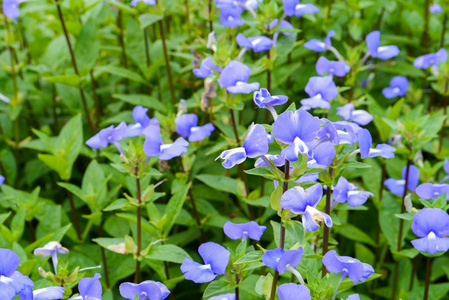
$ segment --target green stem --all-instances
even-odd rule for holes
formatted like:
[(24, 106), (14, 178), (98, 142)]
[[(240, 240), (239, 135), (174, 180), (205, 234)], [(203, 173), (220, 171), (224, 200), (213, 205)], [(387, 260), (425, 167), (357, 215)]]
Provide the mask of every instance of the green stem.
[[(136, 176), (137, 197), (139, 204), (137, 208), (137, 254), (136, 271), (134, 279), (135, 284), (140, 282), (140, 268), (141, 262), (140, 264), (141, 244), (141, 195), (140, 178)], [(136, 172), (137, 174), (137, 169)]]
[[(109, 276), (106, 257), (105, 251), (103, 247), (100, 247), (102, 257), (103, 265), (104, 272), (105, 278), (106, 287), (109, 288), (110, 286)], [(100, 239), (102, 237), (101, 224), (98, 226), (97, 227), (97, 235)]]

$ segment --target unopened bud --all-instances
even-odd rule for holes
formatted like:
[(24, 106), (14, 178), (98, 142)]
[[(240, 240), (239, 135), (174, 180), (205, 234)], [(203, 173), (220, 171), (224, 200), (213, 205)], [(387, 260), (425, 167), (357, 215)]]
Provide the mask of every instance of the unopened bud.
[(208, 34), (207, 48), (210, 49), (212, 49), (215, 53), (217, 50), (217, 42), (215, 37), (215, 33), (216, 32), (212, 31)]
[(413, 205), (412, 204), (411, 198), (411, 194), (408, 194), (404, 199), (404, 205), (407, 212), (410, 213), (412, 212)]

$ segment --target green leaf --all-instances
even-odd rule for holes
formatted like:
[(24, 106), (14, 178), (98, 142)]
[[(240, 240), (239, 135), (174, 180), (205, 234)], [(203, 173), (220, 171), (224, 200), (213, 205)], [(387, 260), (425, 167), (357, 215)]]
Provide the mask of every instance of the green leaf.
[(232, 292), (234, 288), (228, 281), (220, 280), (216, 280), (214, 281), (213, 281), (209, 284), (204, 292), (203, 297), (204, 298), (208, 299), (210, 297), (231, 292)]
[(168, 203), (165, 211), (165, 215), (167, 219), (167, 220), (164, 227), (164, 236), (168, 238), (170, 231), (175, 223), (177, 218), (180, 213), (182, 208), (189, 189), (190, 187), (190, 183), (182, 188), (171, 197)]
[(26, 209), (26, 207), (22, 207), (24, 208), (19, 209), (16, 214), (12, 219), (11, 224), (11, 228), (10, 226), (15, 241), (18, 241), (21, 237), (23, 233), (25, 225)]
[(192, 259), (188, 253), (184, 250), (178, 246), (169, 244), (163, 245), (156, 245), (152, 246), (148, 254), (144, 258), (149, 260), (166, 261), (181, 264), (185, 258)]
[(167, 108), (160, 102), (155, 98), (154, 97), (143, 94), (134, 94), (130, 95), (122, 94), (113, 94), (112, 97), (119, 100), (129, 103), (133, 105), (140, 105), (144, 107), (146, 107), (165, 113), (167, 112)]
[(205, 175), (198, 175), (194, 177), (207, 185), (219, 191), (221, 191), (231, 193), (236, 195), (237, 191), (238, 181), (232, 178), (224, 176), (218, 175), (209, 175), (203, 174)]
[(139, 16), (139, 20), (141, 29), (144, 29), (149, 26), (163, 19), (163, 16), (161, 15), (146, 13), (147, 14), (142, 14)]
[(63, 75), (47, 77), (43, 77), (44, 80), (50, 83), (58, 83), (66, 85), (73, 87), (79, 87), (80, 81), (80, 79), (78, 75), (74, 74), (69, 74), (71, 75)]
[(38, 154), (38, 158), (42, 161), (48, 166), (52, 169), (56, 171), (62, 180), (66, 180), (70, 179), (70, 174), (68, 173), (69, 167), (69, 165), (66, 159), (52, 155), (46, 154)]
[(75, 47), (74, 52), (76, 59), (78, 68), (81, 73), (86, 74), (94, 67), (96, 61), (99, 56), (99, 48), (100, 50), (99, 40), (96, 34), (96, 29), (94, 23), (90, 20), (85, 23), (82, 30), (77, 39)]
[(368, 244), (374, 246), (374, 242), (372, 238), (370, 237), (364, 232), (355, 226), (351, 224), (347, 223), (348, 224), (343, 224), (339, 226), (334, 226), (333, 229), (338, 233), (346, 238), (359, 242)]
[(280, 213), (282, 210), (281, 203), (280, 205), (280, 200), (282, 196), (283, 192), (283, 189), (281, 185), (279, 185), (272, 193), (270, 197), (270, 204), (272, 208), (276, 211)]
[(234, 262), (234, 265), (239, 264), (247, 263), (258, 262), (260, 261), (262, 256), (264, 253), (261, 251), (251, 251), (243, 256), (243, 257)]
[(352, 162), (346, 162), (342, 165), (345, 167), (350, 168), (371, 168), (371, 165), (368, 164), (355, 161), (350, 161)]
[(248, 174), (253, 175), (260, 176), (270, 180), (277, 180), (281, 181), (283, 180), (282, 173), (278, 170), (279, 171), (275, 173), (268, 167), (259, 167), (248, 170), (243, 171)]
[(105, 65), (107, 66), (100, 66), (94, 69), (96, 74), (107, 73), (114, 75), (134, 81), (146, 84), (146, 81), (137, 73), (124, 68), (110, 65)]

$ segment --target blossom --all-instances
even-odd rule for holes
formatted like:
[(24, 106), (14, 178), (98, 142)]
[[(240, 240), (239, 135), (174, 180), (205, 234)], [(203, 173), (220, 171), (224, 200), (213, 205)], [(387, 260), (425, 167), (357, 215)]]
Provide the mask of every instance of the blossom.
[(309, 3), (305, 4), (299, 4), (299, 0), (283, 0), (283, 4), (284, 12), (289, 17), (293, 15), (294, 14), (298, 17), (302, 17), (302, 14), (313, 13), (320, 11), (317, 7), (312, 4)]
[(156, 5), (156, 0), (132, 0), (130, 4), (130, 6), (135, 7), (139, 2), (143, 2), (146, 5), (152, 5), (152, 6)]
[[(404, 167), (402, 171), (402, 179), (398, 180), (392, 178), (388, 178), (384, 183), (387, 187), (391, 193), (396, 194), (394, 195), (402, 196), (404, 192), (406, 172), (407, 167)], [(418, 185), (419, 177), (419, 170), (414, 165), (410, 165), (409, 173), (408, 182), (407, 188), (411, 191), (414, 191), (417, 185)]]
[(29, 287), (33, 287), (34, 285), (33, 281), (27, 276), (22, 275), (20, 272), (16, 271), (20, 263), (19, 256), (14, 252), (8, 249), (0, 249), (0, 299), (5, 299), (10, 300), (23, 291)]
[(324, 256), (322, 261), (328, 271), (332, 273), (342, 273), (342, 279), (347, 276), (353, 281), (354, 285), (358, 282), (365, 282), (372, 273), (374, 273), (374, 269), (369, 264), (363, 263), (356, 259), (351, 257), (345, 256), (338, 256), (335, 250), (329, 250)]
[(377, 145), (375, 149), (371, 149), (372, 143), (372, 138), (370, 132), (366, 129), (361, 129), (357, 134), (358, 139), (359, 143), (359, 147), (362, 160), (367, 157), (376, 157), (380, 156), (384, 158), (393, 158), (396, 150), (395, 148), (389, 145), (385, 144), (381, 144)]
[(1, 175), (0, 176), (0, 185), (2, 185), (4, 183), (5, 179), (5, 177)]
[(79, 295), (80, 296), (69, 298), (69, 300), (101, 300), (102, 298), (102, 287), (99, 278), (101, 278), (101, 274), (97, 273), (92, 277), (86, 277), (81, 279), (78, 285)]
[(236, 38), (238, 45), (241, 47), (251, 48), (254, 52), (261, 52), (269, 50), (273, 44), (273, 40), (265, 36), (261, 36), (251, 37), (246, 38), (242, 33), (239, 33)]
[(142, 106), (137, 106), (133, 108), (132, 115), (136, 123), (134, 124), (130, 124), (128, 125), (126, 130), (125, 137), (131, 137), (138, 136), (143, 134), (143, 130), (149, 125), (151, 120), (148, 116), (147, 113), (149, 109)]
[(228, 150), (223, 151), (220, 156), (216, 158), (216, 160), (220, 158), (225, 160), (222, 164), (227, 169), (231, 168), (237, 164), (239, 164), (246, 160), (247, 157), (254, 158), (267, 153), (268, 151), (268, 140), (266, 131), (262, 125), (253, 123), (249, 129), (248, 134), (243, 143), (243, 147), (240, 147)]
[(147, 299), (152, 300), (162, 300), (168, 297), (170, 292), (166, 286), (162, 283), (154, 281), (149, 280), (141, 282), (140, 284), (126, 282), (121, 284), (119, 288), (121, 296), (127, 299), (133, 300), (137, 296), (139, 296), (139, 300), (143, 300)]
[(331, 37), (335, 35), (335, 31), (334, 30), (330, 30), (332, 31), (329, 31), (325, 38), (324, 42), (320, 40), (314, 39), (311, 40), (305, 43), (304, 46), (305, 47), (308, 49), (318, 52), (322, 52), (327, 50), (328, 48), (332, 46), (331, 41)]
[[(276, 19), (274, 19), (267, 25), (264, 26), (269, 30), (270, 30), (276, 27), (276, 30), (283, 28), (292, 29), (294, 28), (292, 24), (285, 20), (281, 20), (281, 21), (278, 26), (279, 19), (278, 21), (277, 17)], [(288, 36), (294, 35), (296, 33), (292, 32), (286, 32), (282, 31), (283, 35)], [(273, 36), (273, 40), (277, 40), (274, 37), (274, 35)], [(276, 33), (275, 34), (278, 34), (280, 32), (276, 31)]]
[(187, 151), (187, 147), (189, 144), (184, 138), (180, 137), (174, 142), (170, 144), (164, 144), (160, 132), (160, 127), (159, 122), (154, 117), (150, 122), (150, 123), (143, 132), (145, 135), (145, 140), (143, 148), (144, 152), (148, 157), (157, 156), (162, 160), (168, 160), (173, 158), (179, 156)]
[(181, 266), (181, 270), (187, 280), (191, 280), (197, 283), (202, 283), (209, 282), (215, 279), (216, 276), (224, 274), (229, 261), (230, 252), (222, 246), (213, 242), (208, 242), (199, 246), (198, 250), (200, 255), (203, 259), (205, 263), (204, 265), (193, 261), (191, 259), (185, 258)]
[(236, 299), (235, 294), (236, 293), (227, 293), (229, 294), (224, 294), (212, 297), (207, 300), (234, 300)]
[(418, 186), (417, 186), (415, 191), (418, 196), (422, 199), (424, 200), (428, 200), (436, 198), (445, 193), (446, 193), (446, 199), (449, 200), (449, 184), (439, 184), (425, 183)]
[(325, 57), (321, 56), (318, 60), (316, 64), (316, 70), (319, 75), (324, 75), (325, 72), (329, 75), (334, 75), (339, 77), (343, 77), (344, 76), (350, 71), (350, 67), (343, 61), (342, 60), (336, 61), (330, 61)]
[(247, 83), (251, 72), (250, 68), (244, 64), (238, 61), (233, 60), (224, 68), (218, 80), (221, 87), (226, 87), (227, 91), (234, 94), (238, 93), (242, 93), (246, 94), (258, 89), (259, 87), (259, 82)]
[(349, 295), (347, 299), (348, 300), (360, 300), (360, 296), (357, 294), (351, 294), (353, 295)]
[(342, 116), (345, 120), (350, 121), (352, 121), (360, 125), (366, 125), (370, 123), (373, 119), (373, 116), (366, 111), (364, 110), (355, 110), (353, 103), (349, 103), (345, 105), (337, 108), (337, 115), (338, 115)]
[(29, 287), (20, 293), (20, 300), (42, 300), (57, 299), (61, 299), (63, 296), (65, 292), (63, 287), (49, 287), (40, 289), (33, 291), (31, 287)]
[(374, 194), (370, 192), (366, 191), (357, 191), (357, 187), (347, 181), (344, 177), (340, 177), (336, 185), (333, 190), (333, 194), (334, 198), (337, 202), (342, 203), (348, 202), (349, 206), (355, 207), (364, 204), (367, 200), (369, 196), (374, 196)]
[(384, 46), (380, 46), (380, 31), (373, 31), (366, 36), (366, 41), (370, 56), (374, 58), (378, 57), (379, 59), (384, 60), (389, 59), (398, 55), (400, 51), (398, 47), (396, 45)]
[(261, 157), (257, 159), (255, 163), (255, 167), (266, 167), (268, 166), (266, 161), (268, 160), (269, 162), (270, 160), (277, 166), (283, 166), (285, 163), (285, 159), (280, 155), (273, 155), (265, 154), (267, 155), (262, 155)]
[(57, 254), (59, 253), (61, 254), (65, 254), (69, 253), (69, 250), (61, 245), (58, 241), (54, 241), (47, 243), (44, 247), (40, 248), (36, 248), (33, 253), (37, 256), (46, 257), (51, 255), (52, 257), (53, 267), (54, 265), (55, 275), (57, 272), (58, 258)]
[(441, 62), (445, 62), (447, 59), (447, 51), (443, 48), (442, 48), (435, 53), (433, 53), (425, 54), (425, 55), (417, 57), (414, 62), (414, 66), (417, 68), (422, 69), (426, 69), (431, 66), (437, 66)]
[(411, 227), (413, 232), (420, 238), (411, 241), (412, 245), (419, 251), (426, 252), (430, 254), (434, 254), (438, 252), (449, 250), (449, 238), (445, 237), (449, 235), (449, 216), (446, 212), (439, 208), (424, 208), (414, 215)]
[(122, 154), (123, 150), (118, 142), (119, 141), (126, 137), (127, 132), (128, 128), (125, 122), (121, 122), (117, 127), (111, 126), (101, 130), (95, 135), (86, 141), (86, 144), (90, 147), (94, 149), (98, 149), (102, 148), (107, 147), (109, 143), (113, 143)]
[(13, 19), (16, 24), (17, 20), (17, 19), (20, 13), (19, 8), (19, 4), (25, 2), (25, 0), (4, 0), (2, 6), (3, 10), (3, 14), (8, 17)]
[(283, 274), (286, 270), (290, 270), (295, 268), (299, 263), (302, 257), (303, 253), (303, 248), (300, 246), (298, 250), (290, 250), (286, 251), (281, 248), (277, 248), (273, 250), (267, 250), (262, 256), (262, 260), (265, 265), (274, 269), (280, 273), (278, 274)]
[(259, 90), (261, 91), (255, 91), (253, 95), (253, 100), (256, 105), (260, 108), (266, 108), (269, 106), (283, 105), (284, 104), (288, 101), (288, 97), (283, 95), (282, 95), (271, 96), (270, 92), (267, 89), (263, 88)]
[(225, 6), (220, 9), (220, 25), (231, 28), (236, 28), (244, 24), (244, 22), (240, 17), (243, 11), (243, 8), (239, 5), (227, 5), (229, 6)]
[(244, 240), (249, 237), (249, 238), (254, 240), (259, 241), (262, 235), (266, 228), (266, 226), (262, 226), (258, 225), (254, 220), (250, 222), (241, 224), (236, 224), (228, 221), (224, 225), (223, 229), (225, 234), (230, 238), (234, 240), (239, 239)]
[(303, 214), (302, 219), (303, 226), (306, 231), (314, 231), (320, 228), (317, 222), (318, 221), (324, 222), (328, 228), (333, 226), (331, 216), (316, 209), (317, 205), (321, 199), (323, 194), (323, 187), (318, 183), (306, 189), (299, 186), (296, 186), (286, 191), (281, 198), (281, 208), (290, 210), (293, 214)]
[(305, 110), (298, 110), (294, 112), (290, 111), (286, 111), (279, 116), (274, 123), (272, 134), (279, 141), (290, 146), (281, 150), (281, 155), (288, 160), (292, 162), (297, 161), (299, 154), (306, 154), (310, 153), (311, 149), (310, 143), (314, 140), (316, 135), (320, 128), (320, 121)]
[(199, 68), (193, 70), (194, 75), (198, 77), (199, 78), (205, 78), (213, 74), (213, 70), (214, 70), (219, 73), (221, 73), (223, 69), (214, 64), (211, 58), (209, 57), (205, 59), (204, 59), (201, 64)]
[(304, 285), (297, 284), (293, 283), (287, 283), (279, 286), (277, 290), (277, 293), (279, 297), (279, 300), (311, 300), (310, 292), (309, 288)]
[(190, 142), (194, 142), (204, 140), (208, 136), (214, 131), (214, 127), (210, 122), (202, 126), (197, 126), (198, 120), (197, 115), (193, 114), (184, 114), (175, 120), (176, 126), (176, 132), (183, 137), (188, 139)]
[(408, 80), (406, 77), (402, 76), (396, 76), (391, 79), (389, 87), (383, 89), (382, 92), (385, 97), (389, 99), (399, 96), (403, 97), (406, 93), (408, 88)]
[(443, 10), (441, 6), (437, 3), (433, 3), (429, 8), (429, 12), (433, 14), (437, 14), (442, 12)]
[(330, 76), (323, 77), (311, 77), (306, 85), (305, 92), (311, 97), (306, 99), (301, 100), (301, 104), (309, 108), (317, 108), (330, 109), (330, 103), (328, 102), (338, 96), (338, 90), (335, 84)]

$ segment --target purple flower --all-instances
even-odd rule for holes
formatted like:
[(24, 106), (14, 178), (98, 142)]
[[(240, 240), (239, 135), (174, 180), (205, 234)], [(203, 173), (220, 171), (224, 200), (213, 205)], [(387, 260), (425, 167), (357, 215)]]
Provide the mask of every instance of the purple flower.
[[(277, 27), (277, 30), (282, 28), (284, 28), (293, 29), (293, 25), (287, 21), (283, 19)], [(278, 24), (279, 20), (276, 18), (270, 22), (268, 26), (266, 24), (265, 27), (269, 30), (273, 29)], [(288, 36), (294, 35), (294, 32), (283, 32), (282, 31), (283, 35)], [(272, 39), (276, 40), (275, 38)], [(279, 32), (277, 31), (277, 32), (275, 34)]]
[(357, 187), (347, 181), (344, 177), (340, 177), (337, 184), (333, 190), (333, 195), (336, 202), (343, 203), (348, 202), (349, 206), (355, 207), (364, 204), (367, 200), (369, 196), (374, 196), (374, 194), (370, 192), (366, 191), (357, 191)]
[(4, 183), (5, 179), (5, 177), (1, 175), (0, 176), (0, 185), (2, 185)]
[(333, 30), (331, 30), (327, 35), (325, 40), (324, 42), (320, 40), (314, 39), (311, 40), (305, 43), (304, 46), (305, 47), (308, 49), (318, 52), (323, 52), (327, 50), (332, 44), (331, 43), (331, 37), (335, 35), (335, 31)]
[(102, 287), (99, 278), (101, 278), (101, 274), (97, 273), (93, 276), (95, 277), (90, 277), (82, 278), (78, 284), (79, 296), (70, 298), (67, 300), (87, 300), (91, 299), (100, 300), (102, 299)]
[(344, 76), (350, 71), (350, 67), (343, 61), (339, 60), (340, 61), (330, 61), (325, 57), (321, 56), (318, 60), (316, 64), (316, 70), (319, 75), (324, 75), (325, 72), (329, 75), (334, 75), (339, 77), (343, 77)]
[(425, 55), (417, 57), (414, 62), (414, 66), (417, 68), (422, 69), (426, 69), (431, 66), (437, 66), (441, 62), (445, 62), (447, 59), (447, 51), (443, 48), (442, 48), (435, 53), (433, 53), (425, 54)]
[(33, 291), (31, 287), (29, 287), (20, 293), (20, 300), (42, 300), (57, 299), (61, 299), (63, 296), (65, 292), (63, 287), (49, 287), (40, 289)]
[(345, 256), (338, 256), (335, 250), (329, 250), (324, 256), (322, 261), (328, 271), (332, 273), (342, 273), (342, 279), (347, 276), (353, 281), (354, 285), (358, 282), (365, 282), (372, 273), (374, 273), (374, 269), (368, 264), (363, 263), (356, 259), (351, 257)]
[(292, 162), (298, 160), (298, 154), (309, 154), (311, 150), (310, 143), (314, 140), (316, 135), (320, 128), (320, 121), (305, 110), (298, 110), (294, 112), (287, 111), (279, 115), (273, 125), (273, 135), (279, 142), (290, 145), (282, 150), (281, 155), (288, 160)]
[(127, 299), (133, 300), (137, 296), (139, 296), (139, 300), (143, 300), (147, 299), (152, 300), (162, 300), (168, 297), (170, 293), (167, 287), (163, 284), (155, 281), (148, 280), (142, 282), (138, 284), (126, 282), (121, 284), (119, 288), (121, 296)]
[(287, 283), (279, 286), (277, 290), (277, 293), (279, 297), (279, 300), (311, 300), (310, 291), (306, 286), (298, 284), (292, 283)]
[(389, 99), (399, 96), (403, 97), (406, 93), (408, 88), (408, 80), (406, 77), (402, 76), (396, 76), (391, 79), (389, 87), (383, 89), (382, 92), (385, 97)]
[(250, 128), (247, 136), (243, 144), (243, 147), (240, 147), (233, 149), (223, 151), (220, 156), (216, 158), (216, 160), (220, 158), (225, 160), (222, 164), (227, 169), (231, 168), (237, 164), (239, 164), (246, 160), (247, 157), (254, 158), (258, 156), (266, 154), (268, 151), (268, 141), (267, 134), (263, 126), (258, 124), (253, 123)]
[(198, 117), (194, 114), (184, 114), (175, 120), (176, 126), (176, 132), (183, 137), (188, 139), (191, 142), (195, 142), (203, 140), (208, 136), (214, 131), (214, 127), (210, 122), (202, 126), (196, 126), (198, 122)]
[(354, 105), (351, 103), (349, 103), (345, 105), (337, 108), (337, 115), (338, 115), (342, 116), (345, 120), (349, 121), (353, 121), (359, 125), (363, 125), (363, 126), (368, 124), (373, 120), (373, 116), (366, 111), (364, 110), (356, 110), (354, 109)]
[(420, 238), (411, 241), (412, 245), (419, 251), (426, 252), (432, 254), (439, 252), (446, 251), (449, 249), (449, 238), (444, 237), (449, 235), (449, 216), (446, 212), (439, 208), (424, 208), (414, 215), (413, 221), (411, 226), (414, 233)]
[(33, 287), (34, 285), (33, 281), (27, 276), (22, 275), (20, 272), (16, 271), (20, 263), (19, 256), (14, 252), (8, 249), (0, 249), (0, 299), (5, 299), (9, 300), (14, 298), (17, 295), (29, 287)]
[[(264, 155), (267, 160), (271, 160), (275, 165), (276, 166), (283, 166), (285, 163), (285, 158), (284, 158), (280, 155), (271, 155), (265, 154), (267, 155)], [(268, 166), (265, 160), (262, 158), (263, 156), (259, 158), (258, 158), (255, 163), (255, 167), (266, 167)]]
[(187, 152), (187, 147), (189, 144), (184, 138), (180, 137), (174, 142), (170, 144), (164, 144), (160, 132), (160, 127), (159, 123), (157, 119), (153, 118), (143, 132), (145, 135), (145, 140), (143, 148), (144, 152), (148, 157), (157, 156), (162, 160), (168, 160)]
[(250, 76), (251, 72), (250, 68), (244, 64), (238, 61), (233, 60), (224, 68), (218, 80), (221, 87), (226, 87), (227, 91), (234, 94), (238, 93), (242, 93), (247, 94), (255, 90), (259, 89), (259, 82), (247, 83)]
[(240, 17), (243, 11), (243, 8), (239, 5), (231, 5), (223, 7), (220, 10), (220, 25), (230, 28), (236, 28), (244, 24), (244, 22)]
[(394, 45), (388, 46), (380, 46), (380, 31), (373, 31), (366, 36), (366, 41), (369, 52), (369, 53), (373, 58), (377, 57), (382, 60), (384, 60), (389, 59), (398, 55), (400, 51), (398, 47)]
[(351, 294), (353, 295), (349, 295), (347, 299), (348, 300), (360, 300), (360, 296), (357, 294)]
[(359, 145), (361, 157), (363, 159), (367, 157), (376, 157), (380, 156), (387, 159), (394, 157), (395, 148), (389, 145), (385, 144), (381, 144), (377, 145), (375, 149), (371, 149), (372, 143), (372, 138), (370, 132), (366, 129), (361, 129), (357, 134)]
[(278, 248), (273, 250), (267, 250), (263, 256), (262, 254), (262, 260), (265, 265), (274, 269), (280, 273), (278, 274), (283, 274), (287, 270), (291, 271), (293, 269), (298, 265), (302, 257), (303, 253), (303, 248), (301, 247), (297, 250), (292, 250), (286, 251), (282, 248)]
[(142, 106), (135, 106), (132, 112), (132, 115), (136, 123), (134, 124), (130, 124), (128, 125), (126, 130), (125, 137), (131, 137), (138, 136), (143, 134), (143, 130), (150, 124), (150, 120), (152, 120), (148, 117), (147, 113), (149, 109)]
[(259, 241), (262, 235), (266, 228), (266, 226), (262, 226), (258, 225), (254, 220), (250, 222), (241, 224), (237, 224), (227, 221), (223, 228), (225, 234), (231, 239), (235, 240), (239, 239), (246, 240), (249, 236), (249, 238), (254, 240)]
[(311, 97), (306, 99), (301, 100), (301, 104), (309, 108), (317, 108), (330, 109), (330, 103), (328, 102), (338, 96), (338, 90), (335, 84), (330, 76), (323, 77), (311, 77), (306, 85), (305, 92)]
[(214, 70), (219, 73), (221, 73), (223, 69), (214, 64), (211, 58), (209, 57), (205, 59), (204, 59), (201, 64), (199, 68), (193, 70), (194, 75), (198, 77), (199, 78), (205, 78), (213, 74), (213, 70)]
[(434, 199), (445, 193), (446, 193), (446, 199), (449, 200), (449, 184), (439, 184), (425, 183), (418, 186), (417, 186), (415, 191), (416, 193), (421, 199), (426, 200)]
[(236, 293), (227, 293), (229, 294), (224, 294), (212, 297), (207, 300), (234, 300), (236, 299), (235, 294)]
[(2, 6), (4, 15), (14, 20), (14, 23), (18, 22), (17, 21), (17, 19), (20, 13), (19, 8), (19, 4), (23, 2), (25, 2), (25, 0), (4, 0)]
[(239, 33), (236, 38), (237, 42), (240, 47), (245, 47), (250, 48), (255, 52), (261, 52), (266, 51), (270, 49), (273, 43), (273, 42), (270, 38), (263, 36), (259, 36), (246, 38), (242, 33)]
[(266, 108), (270, 106), (282, 105), (286, 103), (288, 101), (288, 97), (286, 96), (281, 95), (271, 96), (271, 95), (267, 89), (263, 88), (259, 90), (261, 91), (255, 91), (253, 96), (253, 100), (256, 105), (260, 108)]
[[(398, 180), (392, 178), (388, 178), (384, 183), (386, 185), (390, 192), (396, 195), (401, 196), (403, 195), (404, 191), (405, 184), (406, 172), (407, 167), (404, 167), (402, 171), (402, 179)], [(414, 165), (410, 165), (408, 181), (408, 186), (407, 186), (410, 191), (414, 191), (419, 181), (419, 171)]]
[(281, 198), (281, 205), (283, 209), (287, 209), (296, 214), (303, 214), (302, 219), (303, 226), (306, 231), (314, 231), (320, 228), (317, 222), (318, 221), (324, 222), (329, 228), (333, 225), (331, 217), (325, 213), (317, 210), (316, 207), (320, 200), (323, 194), (323, 187), (318, 183), (304, 190), (301, 186), (296, 186), (286, 191)]
[(441, 6), (437, 3), (434, 3), (430, 6), (429, 11), (430, 13), (435, 14), (441, 13), (443, 10)]
[(299, 17), (306, 13), (314, 13), (319, 11), (319, 9), (315, 6), (311, 4), (299, 4), (299, 0), (283, 0), (283, 4), (284, 12), (286, 15), (290, 17), (294, 14)]
[(135, 7), (139, 2), (143, 2), (146, 5), (152, 5), (152, 6), (156, 5), (156, 0), (132, 0), (130, 4), (131, 7)]
[(58, 241), (53, 241), (48, 243), (42, 248), (36, 248), (33, 253), (37, 256), (46, 257), (51, 255), (52, 256), (52, 260), (55, 272), (56, 275), (57, 273), (58, 258), (57, 254), (59, 253), (61, 254), (65, 254), (69, 253), (69, 250), (61, 245)]
[(85, 142), (86, 144), (93, 149), (97, 149), (107, 147), (110, 142), (115, 145), (121, 153), (123, 152), (119, 143), (117, 142), (126, 137), (127, 132), (128, 128), (125, 122), (121, 122), (117, 127), (111, 126), (101, 130), (95, 135)]
[(197, 283), (202, 283), (209, 282), (215, 279), (216, 276), (224, 274), (229, 261), (230, 252), (222, 246), (218, 244), (212, 242), (208, 242), (199, 246), (198, 250), (200, 255), (203, 259), (205, 263), (204, 265), (198, 263), (186, 258), (183, 262), (181, 266), (181, 270), (187, 280), (191, 280)]

